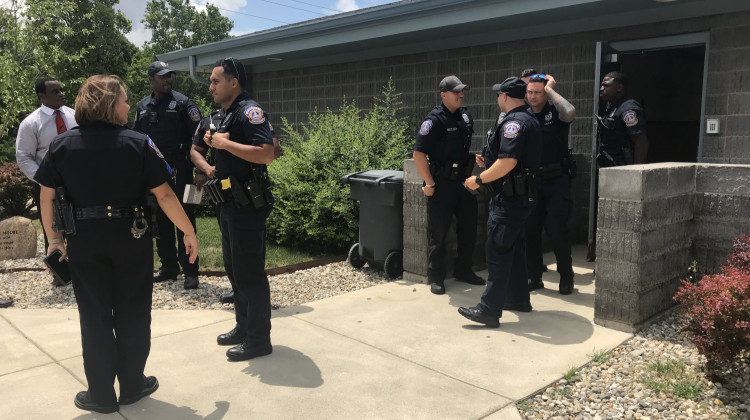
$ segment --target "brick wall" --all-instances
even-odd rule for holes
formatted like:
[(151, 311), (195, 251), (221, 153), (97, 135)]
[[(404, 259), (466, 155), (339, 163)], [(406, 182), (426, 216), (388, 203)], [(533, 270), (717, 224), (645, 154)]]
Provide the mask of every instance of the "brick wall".
[(627, 331), (635, 330), (663, 311), (674, 306), (673, 296), (692, 261), (696, 260), (700, 273), (714, 273), (723, 264), (736, 236), (750, 233), (750, 166), (728, 165), (665, 163), (602, 169), (599, 187), (595, 307), (595, 322), (601, 325)]
[(481, 150), (486, 131), (491, 127), (498, 113), (495, 95), (489, 90), (492, 85), (529, 67), (554, 75), (559, 82), (555, 89), (576, 106), (578, 116), (570, 128), (570, 143), (579, 166), (579, 176), (573, 182), (574, 207), (571, 219), (573, 240), (581, 242), (587, 238), (590, 183), (591, 145), (594, 109), (595, 47), (597, 41), (617, 41), (710, 31), (710, 50), (706, 116), (721, 118), (722, 134), (704, 136), (703, 161), (715, 163), (750, 163), (750, 39), (750, 13), (733, 14), (611, 29), (514, 42), (494, 43), (457, 49), (434, 51), (354, 62), (255, 74), (251, 76), (251, 93), (272, 116), (272, 124), (279, 126), (282, 115), (295, 125), (308, 121), (308, 113), (338, 108), (344, 99), (355, 100), (360, 107), (369, 108), (375, 96), (392, 77), (398, 92), (403, 93), (404, 113), (413, 118), (415, 134), (419, 123), (432, 107), (439, 103), (437, 85), (443, 76), (454, 73), (470, 86), (465, 103), (474, 117), (476, 130), (472, 146), (473, 151)]

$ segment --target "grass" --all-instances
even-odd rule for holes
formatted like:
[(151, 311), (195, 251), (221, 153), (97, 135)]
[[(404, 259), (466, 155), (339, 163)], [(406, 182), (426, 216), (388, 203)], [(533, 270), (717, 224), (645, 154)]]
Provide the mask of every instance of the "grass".
[(592, 359), (592, 361), (596, 362), (597, 363), (602, 363), (606, 362), (609, 358), (610, 356), (609, 352), (608, 352), (604, 350), (596, 350), (595, 347), (593, 353), (589, 355)]
[(576, 367), (570, 367), (568, 371), (563, 375), (563, 379), (564, 379), (569, 382), (572, 382), (576, 377), (579, 369)]
[(695, 399), (700, 393), (702, 389), (701, 381), (697, 374), (689, 372), (685, 364), (680, 361), (669, 359), (664, 360), (660, 359), (649, 364), (645, 372), (640, 379), (640, 382), (647, 386), (655, 392), (660, 393), (665, 393), (669, 392), (673, 393), (675, 397), (683, 399)]
[[(196, 220), (199, 246), (200, 270), (224, 271), (221, 244), (221, 234), (215, 217), (198, 217)], [(284, 266), (312, 260), (326, 256), (313, 255), (270, 243), (267, 243), (266, 258), (266, 269), (271, 268)], [(154, 252), (155, 270), (161, 266), (154, 243)], [(38, 233), (42, 232), (41, 226), (38, 219), (32, 219)]]

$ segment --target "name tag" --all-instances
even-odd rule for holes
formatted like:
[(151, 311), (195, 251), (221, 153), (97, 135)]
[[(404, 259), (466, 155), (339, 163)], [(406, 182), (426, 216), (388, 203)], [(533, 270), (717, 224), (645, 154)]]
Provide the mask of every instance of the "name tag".
[(451, 128), (447, 128), (448, 133), (449, 132), (453, 131), (457, 131), (457, 127), (453, 127)]

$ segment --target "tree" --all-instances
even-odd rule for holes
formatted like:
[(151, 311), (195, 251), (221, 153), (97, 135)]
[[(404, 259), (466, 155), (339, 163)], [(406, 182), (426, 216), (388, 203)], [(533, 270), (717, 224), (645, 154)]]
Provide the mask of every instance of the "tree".
[(70, 0), (36, 0), (25, 5), (20, 0), (11, 0), (7, 8), (0, 8), (0, 162), (13, 157), (13, 139), (7, 134), (17, 129), (20, 113), (29, 111), (37, 107), (37, 98), (33, 88), (36, 79), (46, 75), (54, 77), (58, 69), (65, 68), (82, 59), (86, 52), (86, 48), (70, 51), (63, 50), (62, 45), (64, 40), (75, 35), (74, 30), (64, 18), (75, 10), (75, 2)]

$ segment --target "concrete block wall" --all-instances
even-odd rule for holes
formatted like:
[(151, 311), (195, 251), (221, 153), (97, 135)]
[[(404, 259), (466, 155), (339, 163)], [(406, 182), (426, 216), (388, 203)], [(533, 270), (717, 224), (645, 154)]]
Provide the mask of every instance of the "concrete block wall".
[(573, 182), (572, 238), (577, 242), (585, 242), (587, 238), (592, 151), (591, 142), (594, 133), (595, 93), (595, 46), (597, 41), (621, 41), (710, 31), (709, 68), (706, 104), (706, 116), (720, 118), (722, 130), (719, 135), (705, 135), (702, 161), (712, 163), (750, 163), (750, 20), (750, 13), (732, 14), (632, 26), (511, 42), (496, 42), (456, 49), (426, 51), (408, 55), (385, 57), (370, 60), (251, 74), (249, 91), (270, 114), (277, 133), (283, 135), (280, 125), (282, 115), (293, 124), (307, 123), (310, 112), (338, 109), (344, 100), (354, 100), (362, 109), (370, 109), (373, 99), (392, 77), (404, 105), (402, 113), (413, 120), (414, 133), (427, 112), (440, 101), (436, 89), (440, 79), (447, 74), (456, 74), (471, 87), (464, 102), (474, 117), (476, 130), (471, 149), (481, 151), (485, 133), (490, 129), (498, 114), (496, 98), (490, 89), (492, 85), (529, 67), (554, 75), (558, 81), (556, 89), (577, 108), (577, 117), (570, 129), (570, 143), (579, 166), (579, 176)]
[[(403, 253), (404, 279), (411, 281), (427, 283), (427, 263), (429, 235), (428, 231), (427, 198), (422, 191), (422, 180), (416, 169), (413, 159), (407, 159), (404, 164), (403, 215), (404, 232), (403, 237), (404, 248)], [(478, 210), (477, 239), (475, 245), (473, 263), (476, 270), (485, 269), (485, 259), (486, 226), (488, 210), (488, 194), (478, 195)], [(448, 232), (446, 251), (446, 272), (447, 278), (451, 278), (456, 251), (455, 217)]]
[(664, 163), (601, 169), (600, 175), (598, 213), (595, 309), (595, 323), (624, 331), (633, 331), (647, 323), (657, 315), (675, 304), (672, 298), (692, 261), (697, 261), (701, 273), (714, 273), (723, 264), (736, 236), (750, 232), (750, 166)]

